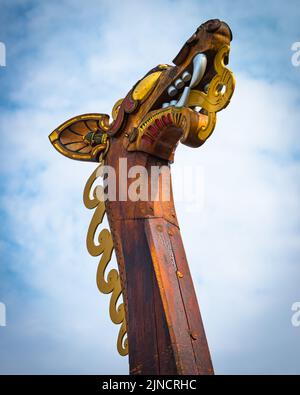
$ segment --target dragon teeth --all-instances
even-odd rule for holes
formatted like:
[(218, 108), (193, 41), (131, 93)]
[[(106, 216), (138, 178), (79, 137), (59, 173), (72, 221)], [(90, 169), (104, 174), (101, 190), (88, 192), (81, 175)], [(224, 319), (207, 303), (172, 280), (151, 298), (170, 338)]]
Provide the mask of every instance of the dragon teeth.
[(191, 77), (191, 74), (187, 71), (185, 71), (182, 75), (182, 77), (181, 77), (184, 82), (186, 82), (190, 81)]
[(188, 101), (189, 96), (191, 88), (189, 87), (185, 87), (181, 96), (178, 102), (177, 101), (176, 107), (180, 107), (178, 108), (185, 106)]
[(176, 87), (171, 85), (168, 89), (168, 92), (169, 96), (173, 97), (174, 96), (176, 95), (178, 91), (176, 90), (178, 89), (174, 88)]
[[(207, 59), (205, 54), (199, 53), (194, 57), (193, 62), (193, 74), (191, 78), (191, 81), (189, 86), (184, 88), (183, 92), (181, 96), (176, 105), (176, 107), (183, 107), (187, 104), (190, 92), (193, 87), (199, 84), (205, 72), (207, 64)], [(183, 77), (187, 78), (191, 76), (190, 75), (187, 71), (183, 73), (182, 77)]]
[(192, 88), (199, 84), (205, 72), (207, 64), (207, 58), (205, 54), (199, 53), (194, 57), (193, 62), (193, 73), (190, 85), (191, 89)]
[(183, 88), (184, 84), (184, 81), (180, 78), (178, 78), (175, 82), (175, 84), (174, 84), (177, 89), (179, 89)]
[(186, 82), (191, 81), (189, 85), (185, 87), (181, 96), (178, 101), (174, 100), (170, 101), (170, 103), (166, 102), (162, 104), (162, 108), (165, 108), (169, 106), (183, 107), (187, 104), (190, 92), (193, 87), (197, 86), (203, 77), (207, 66), (207, 59), (206, 55), (202, 53), (198, 53), (193, 60), (193, 72), (192, 76), (188, 71), (184, 71), (181, 77), (177, 79), (173, 85), (169, 86), (167, 91), (169, 96), (173, 97), (177, 94), (179, 89), (183, 88)]

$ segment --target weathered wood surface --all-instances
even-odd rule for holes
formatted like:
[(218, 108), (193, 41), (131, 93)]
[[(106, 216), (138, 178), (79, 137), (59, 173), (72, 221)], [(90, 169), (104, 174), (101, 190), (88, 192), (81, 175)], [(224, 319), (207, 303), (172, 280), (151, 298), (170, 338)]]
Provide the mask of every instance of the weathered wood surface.
[[(213, 369), (195, 292), (182, 242), (173, 201), (172, 192), (170, 201), (124, 201), (106, 202), (107, 213), (115, 247), (124, 293), (124, 300), (126, 308), (129, 349), (130, 374), (152, 374), (156, 375), (169, 374), (213, 374)], [(109, 152), (106, 163), (118, 170), (118, 158), (127, 158), (128, 168), (133, 165), (143, 165), (149, 170), (152, 165), (167, 165), (167, 163), (142, 152), (128, 153), (121, 144), (115, 143)], [(159, 192), (159, 197), (163, 196), (161, 176), (157, 188)], [(127, 178), (128, 187), (134, 180)]]

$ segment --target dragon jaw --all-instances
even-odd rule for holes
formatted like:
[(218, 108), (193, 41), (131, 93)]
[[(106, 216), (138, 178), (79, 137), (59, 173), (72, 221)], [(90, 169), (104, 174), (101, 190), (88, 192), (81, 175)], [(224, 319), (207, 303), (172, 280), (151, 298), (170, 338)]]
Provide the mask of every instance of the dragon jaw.
[(141, 103), (138, 112), (137, 123), (133, 126), (132, 130), (127, 132), (129, 143), (126, 148), (130, 151), (143, 151), (163, 159), (173, 161), (175, 150), (179, 141), (191, 147), (198, 147), (203, 144), (213, 131), (216, 123), (216, 113), (227, 106), (233, 93), (235, 81), (231, 72), (226, 68), (232, 36), (230, 29), (227, 24), (218, 20), (212, 20), (201, 25), (183, 47), (173, 61), (176, 66), (161, 65), (151, 71), (133, 88), (132, 97)]

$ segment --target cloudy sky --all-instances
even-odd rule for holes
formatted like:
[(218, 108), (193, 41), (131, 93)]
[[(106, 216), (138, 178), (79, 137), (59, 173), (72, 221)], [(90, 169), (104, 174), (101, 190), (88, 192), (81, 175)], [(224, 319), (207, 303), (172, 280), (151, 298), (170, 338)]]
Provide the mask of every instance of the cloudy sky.
[[(56, 0), (0, 0), (0, 41), (6, 44), (6, 67), (0, 67), (0, 125), (1, 141), (0, 208), (1, 222), (0, 301), (7, 306), (7, 327), (0, 327), (0, 373), (127, 374), (128, 360), (118, 355), (115, 345), (118, 329), (108, 319), (108, 296), (99, 294), (95, 282), (97, 260), (89, 256), (85, 247), (85, 234), (92, 214), (82, 204), (83, 185), (95, 165), (67, 160), (56, 152), (48, 143), (48, 133), (71, 116), (88, 112), (109, 112), (115, 101), (125, 95), (135, 82), (150, 69), (160, 63), (170, 63), (184, 42), (203, 21), (219, 17), (231, 25), (233, 36), (230, 65), (237, 79), (236, 92), (229, 107), (219, 115), (216, 130), (204, 147), (194, 150), (180, 145), (172, 172), (178, 177), (184, 165), (199, 169), (201, 176), (196, 178), (201, 185), (201, 210), (192, 210), (190, 205), (178, 200), (178, 215), (187, 254), (194, 280), (215, 368), (216, 374), (271, 373), (300, 373), (300, 328), (292, 325), (292, 304), (300, 300), (300, 143), (299, 134), (300, 114), (300, 67), (292, 66), (292, 44), (300, 40), (300, 10), (298, 1), (264, 1), (205, 0), (154, 0), (150, 1)], [(175, 196), (180, 197), (180, 185), (175, 183)]]

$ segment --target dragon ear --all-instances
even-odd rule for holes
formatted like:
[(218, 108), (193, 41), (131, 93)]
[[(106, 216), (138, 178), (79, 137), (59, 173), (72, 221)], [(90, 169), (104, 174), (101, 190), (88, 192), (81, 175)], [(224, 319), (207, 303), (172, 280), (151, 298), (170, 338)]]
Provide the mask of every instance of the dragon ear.
[(94, 135), (95, 132), (101, 133), (101, 125), (103, 125), (103, 121), (108, 120), (108, 115), (104, 114), (93, 113), (91, 114), (86, 114), (74, 117), (65, 122), (53, 131), (49, 136), (50, 141), (57, 151), (69, 158), (84, 161), (93, 161), (97, 162), (99, 154), (102, 151), (106, 149), (106, 144), (98, 144), (94, 147), (88, 136)]

